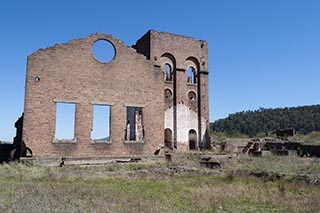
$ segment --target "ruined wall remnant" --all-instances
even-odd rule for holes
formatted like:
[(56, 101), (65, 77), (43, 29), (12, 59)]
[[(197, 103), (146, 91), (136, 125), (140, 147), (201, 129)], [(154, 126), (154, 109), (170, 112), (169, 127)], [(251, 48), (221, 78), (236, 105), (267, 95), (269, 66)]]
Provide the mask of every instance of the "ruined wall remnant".
[[(203, 146), (203, 139), (209, 123), (208, 90), (208, 46), (207, 42), (188, 37), (161, 32), (161, 33), (151, 30), (138, 40), (134, 47), (138, 52), (143, 54), (154, 63), (155, 66), (160, 68), (164, 74), (164, 93), (165, 105), (164, 109), (165, 113), (164, 118), (165, 141), (168, 147), (172, 140), (172, 146), (180, 150), (185, 150), (190, 149), (190, 137), (194, 137), (194, 131), (197, 137), (196, 143), (196, 149)], [(172, 132), (172, 137), (170, 137), (169, 132)]]
[(13, 160), (19, 160), (21, 156), (22, 157), (32, 157), (32, 150), (28, 147), (26, 145), (22, 139), (24, 114), (22, 114), (15, 123), (14, 125), (16, 129), (16, 135), (12, 144), (1, 144), (0, 142), (0, 163), (5, 161), (7, 162)]
[[(132, 48), (128, 47), (118, 40), (109, 35), (97, 33), (82, 39), (73, 40), (65, 44), (61, 44), (42, 50), (37, 51), (28, 57), (27, 77), (26, 82), (24, 139), (27, 145), (33, 150), (34, 156), (42, 157), (63, 156), (92, 157), (114, 155), (139, 154), (152, 153), (157, 145), (163, 141), (163, 95), (154, 95), (163, 89), (163, 77), (162, 72), (143, 56), (139, 54)], [(74, 138), (70, 140), (59, 140), (55, 139), (56, 111), (56, 103), (71, 103), (75, 105), (75, 115)], [(96, 143), (91, 138), (93, 107), (97, 104), (110, 106), (110, 140), (106, 142)], [(124, 137), (127, 120), (127, 111), (128, 107), (139, 107), (143, 110), (145, 134), (142, 142), (141, 137), (133, 141), (125, 142)], [(92, 53), (92, 45), (99, 40), (106, 40), (113, 45), (116, 53), (114, 59), (107, 63), (103, 63), (95, 59)]]
[(295, 135), (295, 129), (280, 129), (276, 131), (277, 138), (278, 137), (291, 137)]
[[(190, 137), (195, 144), (195, 149), (199, 148), (209, 122), (208, 99), (207, 42), (168, 33), (160, 33), (151, 30), (147, 33), (132, 47), (128, 47), (118, 40), (109, 35), (97, 33), (81, 39), (76, 39), (64, 44), (60, 44), (36, 51), (28, 57), (24, 116), (23, 139), (36, 157), (100, 157), (112, 155), (131, 155), (152, 154), (161, 143), (182, 150), (190, 149)], [(74, 120), (74, 130), (71, 138), (58, 138), (57, 133), (57, 111), (59, 105), (66, 105), (71, 107)], [(92, 139), (94, 106), (105, 106), (109, 113), (108, 124), (110, 128), (106, 138)], [(95, 58), (92, 52), (93, 46), (99, 41), (107, 41), (113, 46), (115, 55), (109, 62), (101, 61)]]

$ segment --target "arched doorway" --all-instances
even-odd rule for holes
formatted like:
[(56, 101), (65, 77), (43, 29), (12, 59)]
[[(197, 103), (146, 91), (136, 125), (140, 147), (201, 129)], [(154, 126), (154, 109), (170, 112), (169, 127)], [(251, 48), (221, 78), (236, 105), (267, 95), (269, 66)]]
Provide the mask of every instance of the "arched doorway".
[(197, 134), (195, 130), (193, 129), (192, 128), (189, 132), (189, 148), (190, 150), (194, 150), (197, 149)]
[(165, 138), (164, 136), (165, 140), (164, 143), (165, 147), (172, 148), (172, 131), (168, 128), (166, 128), (164, 132), (165, 136), (164, 134)]

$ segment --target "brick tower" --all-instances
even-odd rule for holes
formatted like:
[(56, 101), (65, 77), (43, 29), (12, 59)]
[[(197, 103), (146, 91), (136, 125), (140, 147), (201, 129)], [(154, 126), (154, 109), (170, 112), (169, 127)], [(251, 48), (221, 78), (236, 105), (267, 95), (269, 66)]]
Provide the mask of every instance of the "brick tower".
[(165, 101), (164, 112), (164, 130), (165, 146), (177, 149), (181, 151), (185, 150), (202, 148), (204, 135), (209, 124), (208, 79), (208, 45), (206, 41), (198, 40), (193, 38), (150, 30), (141, 38), (137, 42), (133, 47), (139, 52), (146, 56), (147, 59), (152, 61), (155, 67), (159, 67), (162, 71), (164, 76), (164, 97)]

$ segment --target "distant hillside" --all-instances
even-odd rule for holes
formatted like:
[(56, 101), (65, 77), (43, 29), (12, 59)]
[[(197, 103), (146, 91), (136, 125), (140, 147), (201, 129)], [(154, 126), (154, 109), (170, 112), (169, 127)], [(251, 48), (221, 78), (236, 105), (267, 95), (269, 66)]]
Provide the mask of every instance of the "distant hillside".
[(239, 133), (247, 135), (252, 137), (257, 135), (267, 133), (265, 134), (273, 133), (279, 129), (294, 128), (298, 132), (304, 134), (309, 133), (313, 131), (320, 131), (320, 105), (313, 105), (311, 106), (306, 106), (286, 108), (267, 109), (261, 108), (259, 110), (251, 111), (244, 111), (229, 115), (227, 118), (218, 120), (210, 124), (211, 130), (218, 132), (225, 132), (229, 134)]

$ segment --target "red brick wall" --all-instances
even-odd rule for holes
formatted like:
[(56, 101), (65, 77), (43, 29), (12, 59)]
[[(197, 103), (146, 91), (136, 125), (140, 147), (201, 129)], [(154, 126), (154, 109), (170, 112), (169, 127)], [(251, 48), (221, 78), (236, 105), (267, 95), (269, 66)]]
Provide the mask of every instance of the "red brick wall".
[[(208, 83), (208, 46), (207, 42), (189, 37), (167, 33), (161, 33), (151, 30), (136, 43), (135, 47), (140, 52), (144, 54), (153, 61), (155, 65), (161, 68), (164, 73), (165, 71), (165, 64), (168, 63), (176, 69), (176, 105), (178, 106), (185, 105), (194, 112), (198, 113), (198, 118), (195, 119), (196, 116), (189, 114), (193, 112), (184, 110), (179, 112), (177, 110), (177, 136), (178, 150), (184, 150), (188, 149), (187, 135), (191, 127), (194, 129), (194, 124), (199, 123), (199, 117), (201, 120), (201, 125), (196, 129), (198, 136), (198, 142), (205, 132), (206, 127), (209, 127), (209, 106)], [(200, 75), (200, 81), (195, 85), (187, 84), (188, 70), (188, 66), (192, 66), (197, 70), (197, 74)], [(165, 101), (165, 110), (171, 112), (174, 104), (174, 99)], [(190, 101), (188, 98), (188, 91), (193, 91), (197, 94), (197, 98), (202, 101)], [(172, 128), (174, 119), (166, 117), (165, 128), (169, 128), (174, 132)], [(173, 82), (165, 82), (165, 88), (170, 88), (174, 93), (174, 86)], [(150, 50), (146, 51), (145, 46), (150, 46)], [(180, 123), (185, 122), (191, 124)], [(167, 121), (171, 124), (166, 124)], [(167, 116), (170, 113), (166, 113)]]
[[(115, 155), (129, 155), (152, 154), (159, 144), (163, 143), (163, 129), (164, 105), (163, 90), (164, 86), (163, 79), (163, 73), (142, 55), (137, 53), (133, 48), (129, 48), (120, 41), (109, 35), (101, 34), (95, 34), (85, 38), (73, 40), (65, 44), (61, 44), (34, 52), (28, 59), (26, 82), (23, 139), (32, 150), (35, 157), (89, 157)], [(65, 101), (76, 102), (75, 143), (54, 143), (56, 107), (55, 101)], [(92, 126), (92, 102), (111, 103), (111, 143), (94, 143), (90, 137)], [(126, 108), (128, 104), (143, 106), (145, 135), (144, 143), (124, 143), (124, 130), (126, 126)], [(99, 39), (109, 40), (114, 46), (116, 51), (115, 59), (108, 63), (100, 63), (92, 55), (92, 44)], [(35, 81), (36, 76), (40, 76), (40, 82)]]

